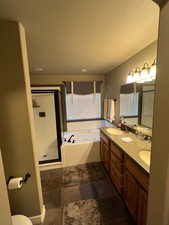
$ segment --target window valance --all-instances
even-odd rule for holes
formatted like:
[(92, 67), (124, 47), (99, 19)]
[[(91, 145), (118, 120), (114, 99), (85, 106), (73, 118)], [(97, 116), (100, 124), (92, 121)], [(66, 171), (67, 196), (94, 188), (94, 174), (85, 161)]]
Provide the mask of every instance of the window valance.
[(85, 95), (96, 93), (101, 93), (101, 87), (103, 83), (103, 81), (65, 81), (64, 83), (65, 85), (67, 94), (70, 94)]

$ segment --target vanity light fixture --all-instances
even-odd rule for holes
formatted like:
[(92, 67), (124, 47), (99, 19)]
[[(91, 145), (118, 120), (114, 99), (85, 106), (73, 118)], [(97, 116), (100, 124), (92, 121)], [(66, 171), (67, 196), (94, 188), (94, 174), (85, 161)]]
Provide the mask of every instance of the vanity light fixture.
[(157, 67), (156, 62), (156, 58), (150, 68), (149, 73), (149, 77), (150, 75), (151, 80), (155, 80), (156, 78)]
[(137, 82), (138, 83), (145, 83), (143, 82), (147, 81), (149, 73), (149, 67), (147, 63), (145, 63), (141, 71), (140, 76)]
[(141, 71), (139, 67), (137, 67), (134, 73), (129, 72), (128, 76), (127, 77), (127, 83), (141, 83), (148, 82), (152, 81), (156, 79), (156, 74), (157, 70), (156, 59), (155, 59), (152, 65), (149, 67), (148, 63), (145, 63), (142, 69), (141, 68)]
[(133, 73), (131, 72), (130, 71), (127, 77), (127, 83), (133, 83), (134, 82), (133, 77)]

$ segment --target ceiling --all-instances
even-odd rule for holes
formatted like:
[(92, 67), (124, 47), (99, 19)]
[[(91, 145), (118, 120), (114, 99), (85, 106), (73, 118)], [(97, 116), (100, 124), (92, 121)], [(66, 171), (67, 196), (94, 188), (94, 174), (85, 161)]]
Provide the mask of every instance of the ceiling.
[[(157, 5), (150, 0), (78, 0), (0, 0), (0, 18), (21, 21), (26, 30), (28, 50), (28, 54), (31, 73), (36, 74), (42, 73), (47, 74), (78, 74), (82, 73), (82, 67), (88, 70), (84, 73), (93, 74), (102, 74), (110, 70), (120, 64), (157, 39), (158, 27), (158, 18), (159, 10)], [(36, 71), (37, 68), (43, 68), (43, 71)]]

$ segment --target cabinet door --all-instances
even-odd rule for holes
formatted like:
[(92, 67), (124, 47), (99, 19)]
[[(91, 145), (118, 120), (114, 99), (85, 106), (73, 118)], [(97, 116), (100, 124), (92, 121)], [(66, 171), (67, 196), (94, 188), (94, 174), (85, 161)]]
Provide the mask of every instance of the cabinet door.
[(110, 165), (110, 151), (108, 146), (104, 143), (104, 162), (106, 170), (109, 171)]
[(104, 162), (104, 142), (101, 138), (100, 143), (100, 156), (101, 162), (105, 163)]
[(130, 212), (134, 219), (135, 221), (137, 217), (137, 211), (138, 195), (138, 189), (139, 187), (136, 181), (132, 175), (131, 175), (127, 169), (126, 170), (124, 174), (124, 182), (123, 197), (126, 204)]
[(110, 158), (111, 164), (110, 162), (111, 167), (116, 168), (120, 174), (123, 174), (123, 161), (122, 160), (118, 160), (120, 159), (116, 157), (116, 154), (115, 156), (111, 150), (110, 152)]
[(148, 199), (148, 195), (141, 187), (139, 190), (138, 205), (137, 220), (137, 224), (140, 225), (146, 225), (147, 217), (147, 207)]
[(110, 159), (110, 154), (109, 145), (108, 145), (104, 142), (105, 141), (101, 139), (101, 143), (100, 154), (101, 160), (103, 163), (107, 171), (109, 171)]
[(120, 194), (122, 194), (123, 182), (123, 178), (122, 174), (120, 174), (118, 170), (110, 165), (110, 175), (113, 183)]
[(123, 168), (121, 160), (118, 160), (120, 159), (116, 157), (116, 154), (115, 156), (111, 150), (110, 153), (110, 173), (112, 181), (121, 195), (122, 191), (123, 185)]

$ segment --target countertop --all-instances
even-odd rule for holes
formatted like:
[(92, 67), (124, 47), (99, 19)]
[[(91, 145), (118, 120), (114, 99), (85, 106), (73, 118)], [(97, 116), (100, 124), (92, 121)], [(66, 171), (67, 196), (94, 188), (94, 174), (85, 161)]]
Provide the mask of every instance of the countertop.
[[(150, 173), (150, 166), (147, 164), (140, 158), (139, 153), (139, 152), (144, 151), (151, 151), (151, 143), (148, 141), (142, 139), (134, 134), (130, 132), (122, 131), (123, 134), (121, 135), (114, 135), (107, 132), (108, 127), (103, 127), (99, 129), (112, 141), (118, 146), (138, 164), (147, 172)], [(120, 139), (124, 137), (130, 137), (132, 140), (132, 142), (127, 143)], [(116, 128), (114, 129), (118, 129), (118, 130), (120, 129)]]

